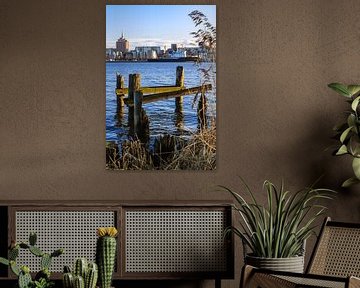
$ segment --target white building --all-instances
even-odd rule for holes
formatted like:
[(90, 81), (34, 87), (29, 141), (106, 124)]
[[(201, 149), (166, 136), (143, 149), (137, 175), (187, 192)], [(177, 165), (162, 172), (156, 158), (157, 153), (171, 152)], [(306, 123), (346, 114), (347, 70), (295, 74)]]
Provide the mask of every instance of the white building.
[(161, 50), (160, 46), (139, 46), (135, 48), (135, 50), (137, 53), (139, 59), (157, 59), (161, 52)]

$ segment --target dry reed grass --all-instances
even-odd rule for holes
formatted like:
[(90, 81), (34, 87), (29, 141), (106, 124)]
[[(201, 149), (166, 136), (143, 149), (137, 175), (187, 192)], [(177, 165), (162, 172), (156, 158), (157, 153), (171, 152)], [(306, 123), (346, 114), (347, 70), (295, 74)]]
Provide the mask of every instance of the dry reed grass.
[(166, 170), (212, 170), (216, 169), (216, 125), (206, 129), (202, 129), (200, 132), (193, 134), (191, 139), (186, 144), (182, 149), (178, 150), (174, 153), (171, 161), (161, 169)]
[(122, 153), (121, 157), (112, 150), (112, 154), (107, 155), (107, 168), (117, 170), (212, 170), (216, 169), (216, 127), (213, 123), (210, 128), (205, 128), (196, 133), (195, 132), (187, 142), (175, 136), (165, 135), (158, 139), (158, 147), (156, 152), (150, 153), (139, 140), (131, 141), (127, 141), (122, 144)]
[(122, 148), (121, 167), (122, 170), (150, 170), (154, 169), (152, 158), (150, 154), (144, 146), (138, 139), (134, 141), (127, 141), (122, 144)]

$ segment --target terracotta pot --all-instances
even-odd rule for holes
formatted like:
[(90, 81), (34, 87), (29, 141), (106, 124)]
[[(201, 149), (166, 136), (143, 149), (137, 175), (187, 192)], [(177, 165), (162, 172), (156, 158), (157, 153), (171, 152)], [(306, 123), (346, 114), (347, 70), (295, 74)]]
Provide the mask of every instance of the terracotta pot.
[(249, 255), (246, 255), (245, 259), (245, 263), (252, 266), (264, 269), (266, 269), (278, 271), (282, 271), (302, 273), (304, 272), (304, 256), (298, 256), (286, 258), (269, 258), (257, 257)]

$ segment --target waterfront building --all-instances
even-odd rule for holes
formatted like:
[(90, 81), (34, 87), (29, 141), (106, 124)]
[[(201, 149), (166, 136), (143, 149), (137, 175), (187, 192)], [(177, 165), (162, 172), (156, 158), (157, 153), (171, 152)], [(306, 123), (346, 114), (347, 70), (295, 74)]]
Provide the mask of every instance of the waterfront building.
[(106, 51), (106, 61), (113, 61), (118, 59), (122, 57), (122, 53), (113, 48), (107, 48)]
[(178, 50), (178, 45), (176, 44), (171, 44), (171, 50), (176, 51)]
[(138, 59), (156, 59), (161, 54), (161, 50), (160, 46), (137, 46), (135, 49), (137, 56)]
[(131, 52), (127, 52), (125, 53), (124, 54), (124, 59), (127, 60), (132, 60), (136, 58), (133, 57), (133, 53)]
[(130, 44), (128, 40), (124, 38), (124, 33), (122, 33), (121, 37), (117, 40), (116, 45), (116, 50), (120, 52), (125, 53), (129, 51)]
[(148, 52), (147, 59), (157, 59), (158, 56), (155, 50), (151, 50), (151, 51), (149, 54)]

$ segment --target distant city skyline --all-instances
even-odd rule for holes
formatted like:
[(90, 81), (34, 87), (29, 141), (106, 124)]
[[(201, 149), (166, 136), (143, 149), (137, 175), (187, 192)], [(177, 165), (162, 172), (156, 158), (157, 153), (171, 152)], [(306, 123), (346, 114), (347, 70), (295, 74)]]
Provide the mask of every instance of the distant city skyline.
[(136, 46), (160, 46), (162, 50), (165, 47), (170, 48), (171, 44), (174, 43), (185, 46), (195, 46), (196, 44), (189, 33), (197, 30), (188, 14), (195, 10), (199, 10), (207, 16), (210, 22), (216, 27), (216, 5), (106, 5), (106, 48), (115, 48), (116, 42), (124, 32), (124, 36), (130, 43), (130, 49), (135, 49)]

